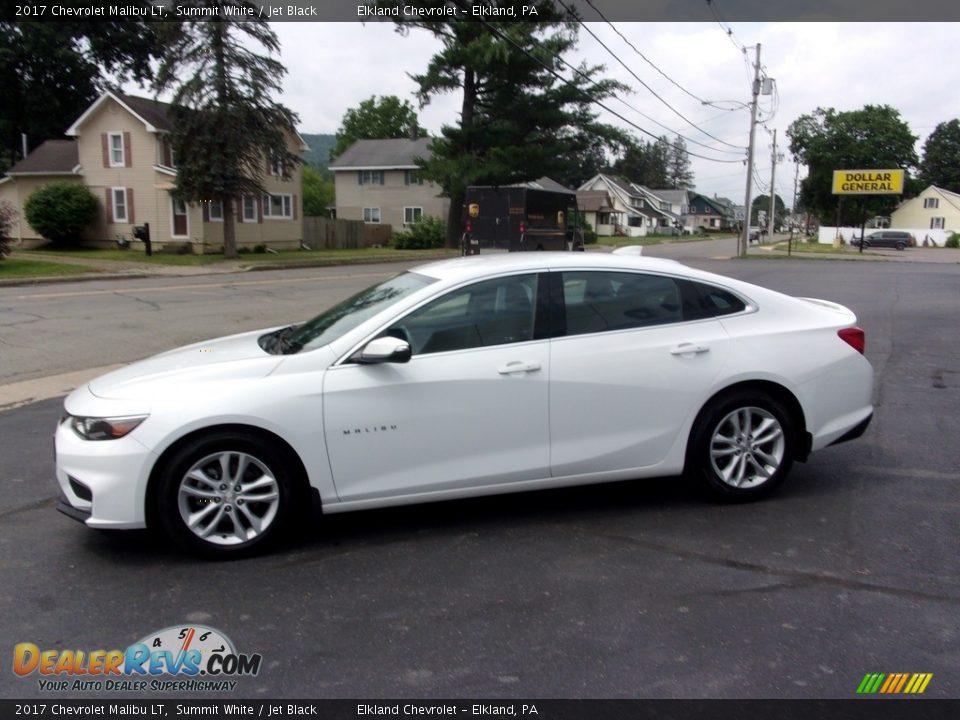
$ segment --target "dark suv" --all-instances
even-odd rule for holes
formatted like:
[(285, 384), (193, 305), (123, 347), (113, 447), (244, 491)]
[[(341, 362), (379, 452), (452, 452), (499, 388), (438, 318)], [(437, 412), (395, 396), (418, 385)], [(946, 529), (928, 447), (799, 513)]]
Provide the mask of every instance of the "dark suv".
[[(916, 240), (913, 235), (905, 231), (883, 230), (867, 235), (863, 240), (863, 244), (864, 248), (874, 247), (877, 248), (894, 248), (898, 250), (903, 250), (907, 247), (916, 247)], [(857, 248), (860, 244), (860, 240), (855, 238), (850, 243)]]

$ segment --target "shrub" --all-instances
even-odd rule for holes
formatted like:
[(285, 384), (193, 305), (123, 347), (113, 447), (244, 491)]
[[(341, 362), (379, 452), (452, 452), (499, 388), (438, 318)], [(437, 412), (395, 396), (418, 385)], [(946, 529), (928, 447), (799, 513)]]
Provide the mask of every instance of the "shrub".
[(98, 215), (98, 201), (86, 186), (74, 183), (58, 182), (43, 186), (27, 198), (24, 208), (27, 221), (40, 235), (56, 244), (77, 243), (82, 233)]
[(598, 236), (591, 224), (586, 219), (585, 215), (582, 213), (578, 213), (577, 218), (577, 226), (582, 232), (584, 245), (597, 243)]
[(0, 260), (10, 253), (10, 233), (13, 225), (16, 219), (17, 214), (13, 205), (7, 201), (0, 201)]
[(438, 217), (423, 216), (407, 229), (393, 235), (393, 246), (397, 249), (425, 249), (440, 248), (444, 246), (446, 238), (446, 223)]
[(960, 234), (956, 233), (952, 233), (950, 237), (946, 240), (944, 246), (947, 248), (953, 248), (955, 249), (960, 248)]
[(253, 251), (254, 254), (264, 254), (267, 252), (267, 248), (266, 244), (261, 243), (254, 246)]

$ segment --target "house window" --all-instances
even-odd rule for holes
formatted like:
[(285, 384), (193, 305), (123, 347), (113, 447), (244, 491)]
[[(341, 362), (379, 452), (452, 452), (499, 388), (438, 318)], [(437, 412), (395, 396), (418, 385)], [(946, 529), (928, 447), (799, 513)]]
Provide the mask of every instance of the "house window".
[(423, 185), (423, 179), (420, 174), (419, 170), (405, 170), (405, 184), (408, 185), (416, 184), (417, 185)]
[(213, 222), (223, 222), (223, 202), (220, 200), (209, 201), (208, 208), (208, 212), (209, 220)]
[(363, 221), (367, 223), (380, 223), (381, 221), (380, 207), (368, 207), (363, 209)]
[(288, 194), (270, 194), (263, 197), (263, 212), (264, 218), (281, 219), (292, 219), (293, 215), (292, 206), (292, 195)]
[(113, 223), (124, 223), (128, 222), (127, 191), (125, 187), (115, 187), (111, 189), (112, 207)]
[(364, 170), (358, 172), (359, 184), (364, 185), (372, 184), (377, 185), (384, 185), (384, 174), (382, 170)]
[(111, 167), (121, 167), (125, 166), (125, 158), (123, 137), (123, 133), (109, 133), (110, 163)]
[(276, 177), (281, 177), (283, 174), (283, 168), (282, 161), (278, 158), (271, 156), (271, 174)]
[(257, 211), (255, 199), (253, 196), (243, 196), (243, 206), (242, 213), (244, 222), (257, 222)]
[(404, 207), (404, 224), (412, 224), (418, 221), (422, 218), (423, 211), (422, 207)]
[(923, 204), (924, 209), (937, 209), (939, 206), (939, 198), (925, 198), (924, 201), (924, 206)]
[(930, 228), (933, 229), (943, 229), (945, 226), (945, 217), (931, 217)]

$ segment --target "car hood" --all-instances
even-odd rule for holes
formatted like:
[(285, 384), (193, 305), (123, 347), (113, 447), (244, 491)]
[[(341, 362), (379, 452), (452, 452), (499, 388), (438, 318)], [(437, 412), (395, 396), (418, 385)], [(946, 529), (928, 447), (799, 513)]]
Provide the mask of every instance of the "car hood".
[(111, 399), (131, 399), (152, 396), (184, 383), (231, 380), (262, 377), (273, 371), (284, 357), (268, 354), (258, 344), (258, 338), (271, 329), (266, 329), (200, 342), (165, 352), (134, 363), (99, 377), (89, 383), (89, 390), (95, 396)]

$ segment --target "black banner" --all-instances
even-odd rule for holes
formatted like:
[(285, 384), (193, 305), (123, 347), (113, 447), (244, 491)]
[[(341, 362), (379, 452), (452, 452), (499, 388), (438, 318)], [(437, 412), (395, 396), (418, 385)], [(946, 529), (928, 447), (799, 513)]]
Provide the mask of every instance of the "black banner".
[[(622, 22), (715, 22), (830, 21), (852, 22), (875, 21), (898, 22), (960, 21), (960, 4), (954, 0), (870, 0), (864, 3), (845, 0), (697, 0), (670, 0), (666, 2), (650, 2), (638, 0), (553, 0), (574, 9), (585, 22), (617, 21)], [(57, 2), (37, 1), (5, 2), (0, 5), (0, 21), (51, 21), (149, 19), (160, 21), (175, 21), (205, 19), (196, 4), (173, 0), (130, 0), (126, 2), (109, 2), (102, 0), (61, 0)], [(384, 15), (376, 0), (272, 0), (268, 2), (254, 2), (258, 17), (275, 22), (298, 22), (391, 21), (395, 19), (423, 19), (421, 4), (414, 0), (396, 6), (397, 18)], [(445, 15), (439, 19), (518, 21), (536, 21), (544, 0), (530, 0), (513, 16), (485, 14), (483, 8), (473, 9), (472, 4), (457, 3), (450, 0), (443, 9)], [(478, 6), (496, 6), (493, 2), (476, 2)]]
[(160, 698), (115, 701), (99, 700), (0, 701), (0, 718), (99, 718), (105, 720), (168, 718), (241, 718), (351, 720), (397, 717), (412, 718), (461, 718), (469, 720), (518, 717), (545, 720), (743, 720), (754, 718), (784, 720), (952, 720), (960, 716), (960, 700), (894, 699), (807, 700), (487, 700), (241, 700), (219, 701), (174, 700)]

